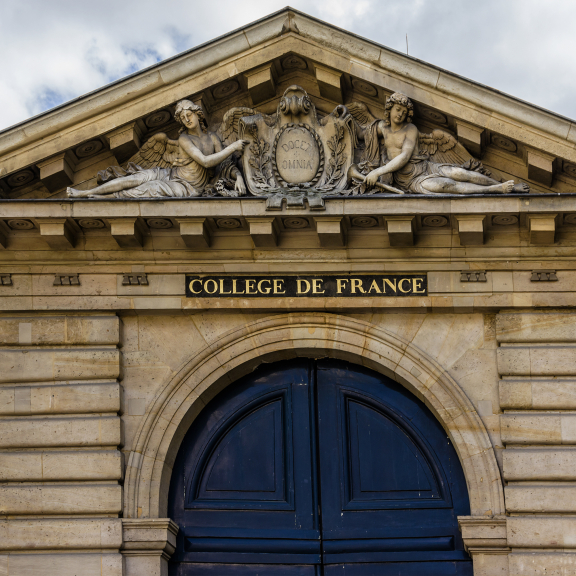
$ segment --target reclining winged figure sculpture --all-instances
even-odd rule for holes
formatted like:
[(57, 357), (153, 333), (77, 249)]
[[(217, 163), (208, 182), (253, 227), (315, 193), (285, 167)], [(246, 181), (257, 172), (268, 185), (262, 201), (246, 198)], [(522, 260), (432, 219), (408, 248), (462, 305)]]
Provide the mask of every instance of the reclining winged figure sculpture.
[(153, 134), (124, 167), (113, 166), (98, 173), (97, 186), (88, 190), (66, 189), (69, 197), (106, 197), (129, 198), (156, 197), (241, 196), (247, 194), (268, 198), (268, 209), (279, 209), (284, 198), (295, 205), (306, 195), (311, 207), (323, 207), (322, 196), (384, 193), (409, 194), (461, 194), (529, 192), (528, 184), (497, 180), (448, 132), (436, 128), (429, 134), (422, 133), (412, 122), (415, 107), (407, 96), (396, 92), (388, 97), (385, 106), (384, 118), (375, 118), (365, 103), (357, 102), (337, 106), (331, 114), (324, 116), (318, 114), (312, 101), (303, 88), (294, 84), (286, 89), (274, 114), (268, 115), (249, 107), (235, 107), (225, 113), (217, 132), (210, 131), (201, 107), (186, 99), (176, 104), (174, 117), (181, 126), (179, 138), (171, 139), (164, 133)]
[[(364, 141), (365, 146), (362, 161), (349, 169), (349, 186), (357, 193), (374, 193), (382, 190), (416, 194), (456, 194), (529, 192), (528, 184), (511, 181), (499, 182), (450, 134), (437, 128), (430, 134), (421, 133), (411, 121), (414, 110), (413, 104), (407, 96), (395, 92), (386, 100), (384, 120), (374, 117), (364, 103), (351, 103), (346, 106), (355, 121), (357, 138)], [(391, 188), (392, 183), (398, 188)]]

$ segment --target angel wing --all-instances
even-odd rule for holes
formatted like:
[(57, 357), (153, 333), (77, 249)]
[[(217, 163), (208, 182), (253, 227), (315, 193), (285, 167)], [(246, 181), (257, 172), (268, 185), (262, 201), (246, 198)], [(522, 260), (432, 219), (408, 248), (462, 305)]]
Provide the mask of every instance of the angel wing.
[(484, 167), (480, 161), (472, 157), (470, 153), (450, 134), (439, 129), (436, 129), (430, 134), (419, 133), (419, 147), (421, 152), (427, 152), (430, 156), (431, 161), (437, 163), (444, 163), (457, 165), (469, 170), (479, 172), (487, 176), (491, 177), (492, 175), (490, 171)]
[(173, 164), (179, 160), (181, 155), (178, 141), (169, 139), (167, 135), (163, 133), (159, 133), (152, 136), (145, 142), (137, 153), (130, 158), (129, 162), (133, 163), (145, 169), (156, 167), (167, 168), (172, 167)]
[(354, 103), (347, 104), (346, 107), (356, 122), (363, 128), (364, 128), (379, 119), (375, 117), (371, 114), (368, 108), (364, 103), (358, 102), (352, 102)]
[(458, 142), (454, 136), (440, 129), (436, 129), (430, 134), (419, 133), (419, 146), (421, 152), (426, 152), (430, 155), (430, 159), (436, 163), (446, 163), (460, 165), (465, 163), (473, 158), (467, 150)]
[(226, 145), (228, 145), (237, 140), (239, 127), (239, 123), (241, 118), (260, 114), (268, 126), (273, 126), (276, 121), (276, 115), (266, 115), (253, 108), (247, 107), (236, 107), (230, 109), (225, 113), (221, 124), (218, 129), (217, 134), (221, 141)]

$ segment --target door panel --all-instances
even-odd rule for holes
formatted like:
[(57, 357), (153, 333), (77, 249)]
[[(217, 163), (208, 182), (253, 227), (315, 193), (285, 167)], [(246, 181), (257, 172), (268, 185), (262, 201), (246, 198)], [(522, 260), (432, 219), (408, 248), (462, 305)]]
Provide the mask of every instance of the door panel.
[(348, 447), (348, 473), (350, 477), (350, 503), (386, 501), (384, 505), (400, 502), (404, 505), (409, 501), (440, 501), (439, 482), (435, 477), (424, 455), (413, 438), (389, 415), (384, 413), (375, 406), (362, 403), (356, 398), (347, 396), (345, 392), (342, 401), (344, 410), (346, 443)]
[(171, 570), (176, 574), (194, 574), (209, 573), (217, 563), (241, 564), (293, 564), (278, 574), (300, 574), (307, 564), (319, 564), (321, 560), (317, 505), (314, 496), (316, 487), (312, 441), (310, 367), (307, 360), (265, 367), (230, 387), (212, 401), (196, 420), (184, 439), (175, 465), (169, 500), (173, 519), (179, 524), (178, 546), (173, 560), (181, 565)]
[(442, 428), (423, 404), (403, 388), (386, 378), (358, 367), (332, 361), (319, 361), (317, 367), (318, 420), (323, 560), (324, 565), (335, 564), (346, 567), (345, 574), (355, 574), (359, 563), (392, 562), (418, 560), (467, 560), (457, 525), (457, 515), (469, 513), (465, 481), (455, 452)]
[(198, 489), (193, 482), (187, 503), (190, 508), (202, 504), (236, 506), (239, 501), (251, 501), (253, 507), (261, 508), (264, 502), (271, 501), (288, 503), (286, 489), (293, 482), (292, 471), (285, 457), (290, 451), (286, 445), (286, 435), (291, 430), (285, 430), (284, 422), (290, 411), (286, 391), (282, 390), (277, 398), (266, 397), (261, 405), (231, 424), (228, 430), (224, 430), (219, 439), (216, 435), (216, 445), (198, 478)]
[(318, 576), (345, 575), (351, 576), (388, 575), (408, 576), (471, 575), (471, 561), (463, 549), (456, 516), (469, 513), (466, 485), (459, 461), (447, 435), (428, 409), (405, 389), (385, 377), (344, 362), (299, 360), (264, 366), (229, 387), (208, 404), (187, 433), (175, 463), (169, 498), (169, 514), (180, 526), (177, 549), (170, 564), (170, 574), (179, 576), (238, 575)]

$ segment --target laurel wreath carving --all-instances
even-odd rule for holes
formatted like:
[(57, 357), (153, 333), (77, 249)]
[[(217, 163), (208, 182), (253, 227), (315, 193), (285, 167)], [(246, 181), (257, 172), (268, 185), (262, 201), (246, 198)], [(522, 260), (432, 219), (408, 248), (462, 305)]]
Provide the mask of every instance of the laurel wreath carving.
[(331, 152), (331, 153), (326, 172), (327, 176), (327, 180), (322, 186), (318, 186), (317, 189), (323, 191), (331, 191), (336, 186), (343, 176), (342, 169), (347, 157), (344, 153), (345, 148), (344, 135), (344, 128), (341, 126), (337, 126), (336, 133), (332, 138), (328, 139), (327, 145)]
[(253, 124), (248, 126), (248, 130), (254, 139), (253, 143), (250, 145), (249, 149), (252, 154), (249, 159), (249, 163), (253, 170), (252, 178), (256, 187), (263, 190), (274, 189), (274, 184), (272, 176), (272, 171), (270, 166), (271, 160), (269, 153), (270, 145), (262, 138), (258, 138), (258, 128)]

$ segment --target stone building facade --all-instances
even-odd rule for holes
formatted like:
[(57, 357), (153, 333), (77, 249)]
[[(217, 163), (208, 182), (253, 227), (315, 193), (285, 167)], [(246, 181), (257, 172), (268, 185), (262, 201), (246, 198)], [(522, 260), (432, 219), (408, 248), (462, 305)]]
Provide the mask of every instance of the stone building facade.
[[(576, 573), (576, 314), (576, 264), (576, 125), (564, 118), (333, 27), (289, 8), (0, 133), (0, 514), (0, 575), (157, 576), (168, 574), (168, 561), (178, 544), (178, 525), (168, 516), (170, 483), (176, 455), (190, 426), (211, 400), (263, 364), (306, 357), (342, 360), (398, 382), (429, 409), (452, 442), (465, 478), (470, 508), (457, 519), (466, 553), (472, 558), (474, 576), (568, 575)], [(393, 92), (407, 95), (415, 105), (413, 122), (422, 133), (440, 130), (451, 135), (498, 180), (528, 182), (530, 194), (440, 194), (332, 193), (320, 198), (310, 196), (217, 194), (194, 197), (68, 198), (66, 188), (94, 189), (98, 172), (127, 162), (159, 131), (178, 138), (173, 105), (185, 98), (199, 106), (211, 131), (225, 124), (227, 110), (240, 106), (273, 115), (283, 94), (294, 84), (305, 91), (318, 112), (318, 135), (339, 106), (360, 101), (378, 118), (384, 118), (386, 100)], [(189, 294), (191, 278), (266, 278), (383, 277), (421, 274), (427, 287), (405, 295), (359, 294), (232, 295)], [(383, 566), (370, 573), (388, 574)]]

